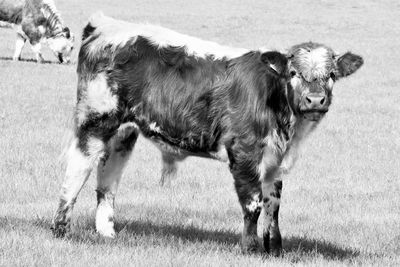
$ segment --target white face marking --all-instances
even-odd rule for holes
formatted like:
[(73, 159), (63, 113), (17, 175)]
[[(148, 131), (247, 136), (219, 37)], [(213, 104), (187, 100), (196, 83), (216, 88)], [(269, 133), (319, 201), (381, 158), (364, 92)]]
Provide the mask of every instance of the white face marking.
[(116, 95), (113, 95), (107, 83), (106, 77), (104, 73), (101, 73), (96, 76), (96, 78), (88, 82), (88, 84), (82, 100), (78, 103), (77, 110), (77, 116), (79, 125), (85, 121), (88, 113), (92, 111), (100, 113), (107, 113), (115, 111), (117, 107), (118, 100)]
[(43, 35), (44, 35), (46, 31), (45, 26), (44, 28), (41, 24), (39, 27), (38, 25), (38, 31)]
[(297, 76), (295, 76), (290, 79), (290, 83), (293, 89), (294, 87), (294, 89), (297, 88), (301, 83), (301, 79)]
[(50, 38), (47, 39), (47, 44), (51, 50), (55, 53), (56, 57), (60, 52), (62, 55), (63, 59), (65, 62), (69, 62), (72, 51), (73, 45), (74, 47), (73, 38), (69, 39), (61, 36), (60, 37)]
[(96, 26), (95, 34), (102, 34), (91, 44), (92, 52), (93, 53), (100, 51), (106, 45), (111, 44), (115, 47), (124, 45), (130, 40), (140, 36), (146, 37), (161, 48), (168, 46), (185, 46), (188, 55), (205, 58), (209, 55), (213, 55), (217, 60), (225, 57), (232, 58), (240, 56), (249, 51), (246, 49), (229, 47), (220, 45), (214, 42), (201, 40), (201, 39), (178, 33), (168, 29), (157, 26), (146, 24), (135, 24), (117, 20), (107, 17), (100, 13), (97, 13), (92, 16), (89, 21), (95, 28)]
[(334, 82), (332, 78), (329, 78), (326, 85), (327, 85), (328, 88), (331, 89), (333, 88)]
[(258, 208), (261, 209), (262, 207), (262, 201), (260, 201), (260, 194), (254, 194), (250, 203), (246, 205), (246, 209), (251, 212), (255, 212)]
[(307, 81), (311, 82), (311, 77), (318, 78), (322, 78), (327, 75), (326, 70), (326, 65), (329, 58), (329, 51), (324, 47), (319, 47), (309, 51), (305, 49), (301, 49), (299, 52), (299, 58), (302, 64), (307, 71), (302, 74)]

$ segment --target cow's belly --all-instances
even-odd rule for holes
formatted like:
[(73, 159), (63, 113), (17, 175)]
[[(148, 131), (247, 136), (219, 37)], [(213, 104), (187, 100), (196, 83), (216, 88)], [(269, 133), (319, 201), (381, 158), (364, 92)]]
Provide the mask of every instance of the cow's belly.
[(194, 156), (206, 158), (210, 158), (218, 160), (224, 162), (228, 162), (228, 154), (225, 145), (217, 143), (211, 148), (207, 148), (208, 144), (204, 144), (200, 141), (191, 141), (190, 138), (184, 136), (183, 138), (170, 137), (161, 127), (154, 123), (143, 127), (138, 127), (143, 137), (151, 141), (161, 152), (180, 159), (184, 158), (188, 156)]

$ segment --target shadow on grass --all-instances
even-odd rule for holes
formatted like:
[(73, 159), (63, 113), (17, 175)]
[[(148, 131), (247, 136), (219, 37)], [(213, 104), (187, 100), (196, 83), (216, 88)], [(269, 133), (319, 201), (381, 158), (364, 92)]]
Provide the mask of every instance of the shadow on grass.
[[(37, 63), (35, 59), (30, 58), (28, 59), (21, 59), (18, 61), (23, 62), (28, 62)], [(61, 64), (58, 62), (54, 61), (44, 60), (41, 64)], [(5, 61), (14, 61), (12, 57), (0, 57), (0, 60)]]
[[(164, 224), (160, 225), (149, 221), (145, 222), (141, 221), (130, 221), (126, 220), (124, 221), (116, 222), (116, 231), (121, 235), (125, 234), (130, 235), (139, 235), (152, 237), (157, 236), (161, 238), (175, 237), (185, 242), (216, 243), (222, 245), (235, 246), (240, 243), (240, 234), (230, 231), (211, 230), (199, 229), (199, 227)], [(301, 262), (304, 257), (322, 257), (329, 260), (340, 260), (342, 261), (354, 259), (360, 254), (359, 251), (341, 247), (328, 241), (309, 239), (305, 237), (287, 237), (283, 239), (283, 246), (285, 253), (292, 262)], [(82, 217), (73, 226), (72, 232), (67, 237), (68, 240), (79, 243), (91, 243), (94, 245), (108, 243), (110, 240), (101, 237), (95, 233), (94, 222), (90, 219)], [(25, 231), (30, 230), (25, 226), (30, 225), (36, 228), (41, 228), (50, 232), (51, 218), (39, 218), (29, 220), (18, 218), (11, 218), (0, 218), (0, 228), (5, 229), (10, 228), (12, 229), (21, 228)], [(121, 244), (126, 242), (126, 238), (118, 239), (118, 237), (110, 242), (112, 243)]]

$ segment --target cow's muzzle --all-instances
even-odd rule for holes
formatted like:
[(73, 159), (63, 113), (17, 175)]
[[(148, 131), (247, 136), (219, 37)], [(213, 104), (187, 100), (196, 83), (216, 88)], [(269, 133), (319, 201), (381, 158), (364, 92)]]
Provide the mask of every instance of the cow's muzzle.
[(313, 121), (317, 121), (321, 119), (328, 110), (328, 103), (327, 96), (323, 93), (310, 93), (303, 96), (300, 105), (300, 111), (305, 119), (307, 119)]

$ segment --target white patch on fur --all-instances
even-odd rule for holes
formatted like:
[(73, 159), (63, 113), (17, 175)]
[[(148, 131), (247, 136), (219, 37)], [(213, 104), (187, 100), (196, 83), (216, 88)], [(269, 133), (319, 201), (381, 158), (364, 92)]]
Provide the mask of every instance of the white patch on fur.
[(269, 149), (275, 153), (279, 154), (283, 154), (286, 150), (287, 146), (288, 143), (283, 136), (279, 135), (276, 129), (272, 129), (269, 133), (264, 139), (263, 142)]
[(214, 42), (201, 40), (201, 39), (182, 34), (169, 29), (158, 26), (147, 24), (136, 24), (122, 21), (107, 17), (100, 13), (95, 13), (89, 20), (92, 26), (96, 28), (94, 34), (100, 34), (99, 38), (91, 43), (92, 53), (96, 53), (102, 51), (103, 47), (110, 44), (115, 48), (126, 44), (129, 40), (134, 39), (139, 36), (142, 36), (148, 39), (161, 48), (169, 46), (185, 46), (187, 54), (203, 58), (212, 55), (215, 59), (228, 58), (234, 58), (242, 55), (249, 51), (246, 49), (229, 47), (220, 45)]
[(326, 84), (329, 89), (332, 89), (334, 84), (334, 82), (332, 78), (329, 78)]
[(44, 60), (42, 56), (41, 49), (41, 43), (39, 43), (41, 42), (37, 43), (31, 46), (33, 52), (35, 53), (37, 62), (40, 63), (42, 63)]
[(44, 26), (40, 25), (39, 27), (38, 25), (38, 30), (43, 36), (46, 32), (46, 30)]
[(268, 197), (268, 201), (263, 203), (264, 218), (263, 225), (263, 232), (268, 232), (270, 228), (270, 226), (273, 220), (273, 214), (276, 209), (280, 204), (280, 198), (277, 198), (271, 195), (275, 192), (274, 181), (270, 181), (268, 182), (263, 182), (262, 185), (262, 192), (264, 199)]
[(114, 111), (117, 107), (118, 100), (116, 95), (112, 94), (112, 93), (107, 83), (106, 77), (104, 73), (100, 73), (93, 81), (89, 81), (86, 93), (86, 104), (93, 110), (99, 113), (106, 113)]
[(105, 237), (112, 238), (116, 237), (115, 236), (114, 223), (112, 219), (114, 215), (114, 211), (110, 204), (106, 201), (102, 201), (97, 208), (96, 217), (96, 231), (101, 235)]
[(305, 69), (305, 65), (308, 72), (302, 74), (307, 81), (311, 81), (312, 77), (317, 78), (322, 78), (327, 75), (326, 70), (326, 66), (329, 56), (329, 51), (324, 47), (318, 47), (310, 51), (306, 49), (300, 49), (299, 54), (299, 58)]
[(260, 201), (260, 195), (257, 193), (252, 196), (252, 199), (249, 204), (246, 205), (246, 209), (251, 212), (255, 212), (259, 207), (261, 210), (262, 206), (262, 201)]
[(14, 56), (13, 55), (13, 60), (19, 60), (22, 52), (22, 50), (25, 44), (26, 41), (27, 40), (22, 37), (18, 35), (17, 36), (17, 40), (16, 40)]
[(153, 122), (149, 124), (149, 126), (150, 130), (154, 132), (159, 133), (161, 132), (161, 130), (159, 126), (157, 126), (156, 122)]
[(298, 87), (301, 83), (301, 78), (297, 76), (295, 76), (290, 79), (290, 83), (293, 89), (294, 88), (298, 88)]
[(224, 162), (228, 162), (229, 158), (228, 159), (228, 154), (225, 146), (223, 145), (219, 145), (217, 152), (212, 152), (210, 153), (211, 157), (212, 157), (220, 161)]
[(107, 83), (106, 77), (104, 73), (99, 73), (93, 80), (89, 81), (87, 85), (86, 90), (84, 90), (82, 98), (78, 104), (76, 110), (76, 115), (79, 126), (86, 120), (87, 116), (90, 112), (107, 113), (115, 111), (117, 107), (118, 100), (117, 95), (113, 95)]
[(61, 191), (61, 198), (65, 200), (67, 204), (65, 205), (70, 205), (76, 198), (83, 185), (86, 181), (89, 175), (93, 165), (94, 157), (87, 157), (78, 147), (78, 139), (74, 138), (70, 146), (66, 155), (67, 165), (66, 169), (65, 178)]
[(89, 155), (89, 157), (90, 161), (94, 163), (104, 156), (105, 146), (103, 141), (95, 137), (92, 137), (92, 136), (88, 138), (87, 143), (87, 152)]
[(60, 53), (64, 54), (63, 55), (63, 58), (70, 57), (71, 52), (74, 45), (72, 38), (70, 39), (68, 39), (62, 36), (56, 36), (58, 37), (50, 38), (49, 38), (46, 40), (47, 44), (52, 51), (57, 54)]
[(295, 126), (295, 133), (290, 143), (290, 146), (288, 150), (285, 154), (283, 159), (280, 165), (280, 170), (282, 174), (287, 174), (297, 161), (299, 150), (301, 143), (313, 130), (317, 126), (318, 122), (311, 121), (302, 119), (298, 119)]
[(134, 131), (138, 131), (139, 129), (138, 125), (136, 123), (132, 122), (128, 122), (120, 125), (117, 131), (117, 135), (119, 139), (124, 139), (130, 136)]
[(259, 177), (260, 181), (264, 180), (265, 176), (266, 176), (267, 172), (274, 168), (278, 166), (279, 162), (279, 156), (267, 149), (264, 149), (262, 158), (257, 168), (259, 175)]
[(276, 168), (278, 168), (281, 163), (282, 157), (284, 157), (289, 148), (291, 144), (296, 131), (295, 127), (296, 123), (296, 119), (294, 115), (292, 115), (290, 120), (289, 137), (288, 141), (284, 136), (278, 134), (277, 129), (272, 129), (264, 139), (263, 142), (265, 146), (264, 147), (262, 158), (259, 164), (257, 169), (260, 176), (259, 177), (261, 181), (266, 178), (266, 173)]
[(119, 183), (123, 173), (124, 168), (130, 156), (130, 152), (118, 149), (122, 146), (121, 141), (124, 140), (131, 135), (134, 131), (138, 131), (138, 126), (132, 122), (121, 124), (116, 135), (114, 135), (108, 143), (107, 148), (109, 152), (109, 156), (105, 158), (98, 164), (97, 175), (97, 190), (104, 194), (104, 198), (100, 200), (96, 214), (96, 230), (103, 236), (113, 238), (115, 235), (113, 219), (114, 214), (113, 201), (115, 195), (116, 195)]

